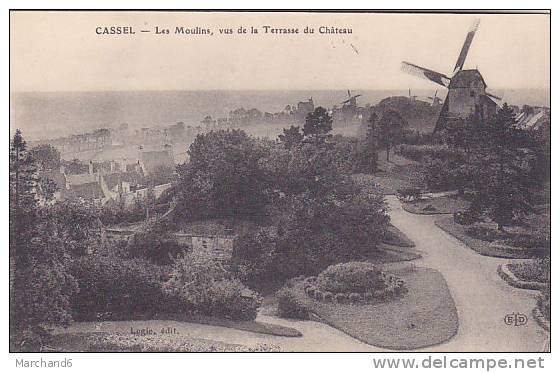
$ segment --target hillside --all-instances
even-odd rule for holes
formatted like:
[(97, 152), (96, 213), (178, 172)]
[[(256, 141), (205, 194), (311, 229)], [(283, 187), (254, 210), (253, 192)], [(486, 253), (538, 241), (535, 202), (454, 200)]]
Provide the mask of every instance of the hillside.
[(408, 123), (408, 129), (415, 130), (425, 133), (433, 131), (442, 105), (433, 106), (428, 102), (417, 100), (411, 100), (410, 98), (402, 96), (393, 96), (381, 100), (374, 108), (374, 113), (375, 111), (380, 118), (383, 113), (389, 110), (397, 111)]

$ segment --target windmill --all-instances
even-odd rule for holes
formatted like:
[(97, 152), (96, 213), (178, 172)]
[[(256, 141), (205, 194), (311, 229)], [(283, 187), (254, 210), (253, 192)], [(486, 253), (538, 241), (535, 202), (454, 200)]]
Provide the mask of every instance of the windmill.
[(427, 79), (435, 83), (448, 89), (448, 93), (446, 97), (436, 124), (435, 131), (442, 129), (448, 122), (458, 119), (465, 119), (472, 116), (485, 120), (495, 115), (497, 108), (497, 102), (500, 98), (485, 91), (487, 87), (481, 74), (478, 69), (463, 69), (464, 64), (471, 44), (479, 25), (480, 21), (478, 18), (473, 24), (468, 32), (457, 61), (450, 77), (444, 74), (403, 61), (402, 66), (403, 70), (413, 75)]
[(411, 101), (415, 101), (417, 97), (416, 95), (412, 95), (411, 89), (409, 87), (408, 92), (409, 100)]
[(356, 107), (357, 105), (357, 98), (361, 96), (361, 94), (356, 95), (352, 96), (350, 90), (347, 90), (348, 95), (348, 99), (339, 103), (344, 106), (349, 106)]
[(428, 96), (427, 99), (431, 101), (431, 106), (433, 106), (440, 105), (442, 101), (441, 98), (437, 97), (438, 91), (436, 90), (433, 96)]

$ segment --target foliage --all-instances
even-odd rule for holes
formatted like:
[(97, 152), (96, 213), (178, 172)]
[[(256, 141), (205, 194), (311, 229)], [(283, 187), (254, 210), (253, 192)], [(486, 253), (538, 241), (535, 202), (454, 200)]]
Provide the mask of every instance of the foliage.
[(386, 149), (387, 162), (389, 159), (389, 154), (391, 149), (402, 140), (404, 128), (407, 126), (407, 123), (397, 111), (389, 110), (384, 112), (379, 122), (378, 129), (378, 134), (377, 136), (380, 146)]
[(71, 161), (66, 161), (63, 159), (61, 159), (61, 165), (64, 166), (65, 172), (67, 174), (80, 174), (87, 173), (89, 168), (89, 165), (83, 162), (76, 158)]
[(479, 216), (475, 214), (472, 210), (469, 210), (465, 211), (460, 211), (453, 214), (453, 218), (454, 222), (459, 224), (462, 225), (469, 225), (473, 224), (478, 221), (479, 217)]
[(316, 284), (319, 289), (335, 293), (361, 293), (372, 290), (383, 290), (386, 285), (381, 270), (374, 265), (368, 262), (349, 262), (330, 266), (317, 276)]
[(369, 124), (365, 139), (359, 143), (356, 156), (356, 170), (366, 173), (374, 173), (377, 171), (378, 153), (377, 134), (378, 130), (376, 128), (377, 120), (378, 118), (376, 113), (372, 113), (368, 120), (368, 124)]
[(551, 274), (550, 257), (546, 256), (532, 260), (527, 262), (513, 263), (508, 264), (508, 267), (514, 275), (518, 278), (522, 280), (529, 281), (536, 281), (542, 283), (549, 283)]
[(266, 344), (260, 344), (253, 347), (246, 347), (241, 345), (227, 344), (219, 342), (200, 339), (192, 339), (183, 337), (179, 338), (168, 337), (153, 335), (145, 336), (141, 335), (105, 334), (94, 334), (89, 337), (89, 347), (88, 351), (95, 352), (276, 352), (281, 350), (278, 347)]
[(292, 125), (290, 128), (284, 128), (283, 133), (278, 136), (279, 141), (283, 143), (285, 148), (288, 149), (292, 148), (297, 145), (298, 145), (303, 141), (304, 137), (303, 133), (301, 131), (300, 127)]
[(173, 302), (161, 289), (161, 282), (167, 278), (166, 268), (157, 266), (141, 259), (125, 260), (113, 256), (90, 255), (76, 260), (73, 264), (71, 272), (78, 282), (80, 292), (73, 298), (72, 307), (75, 319), (86, 320), (98, 320), (100, 315), (112, 320), (130, 319), (138, 316), (142, 317), (151, 316), (159, 312), (173, 310)]
[(223, 317), (234, 320), (254, 320), (257, 314), (257, 310), (262, 301), (259, 295), (246, 287), (217, 261), (210, 257), (200, 254), (191, 253), (179, 259), (174, 263), (170, 278), (164, 285), (166, 293), (178, 298), (183, 302), (186, 309), (192, 314), (199, 314), (209, 316)]
[(277, 239), (269, 230), (262, 228), (255, 232), (244, 234), (235, 239), (232, 256), (232, 266), (239, 277), (248, 285), (261, 291), (266, 290), (268, 286), (274, 286), (276, 280), (282, 278), (276, 278), (271, 270), (274, 266), (277, 259)]
[(397, 194), (398, 198), (402, 200), (407, 202), (411, 202), (416, 200), (420, 198), (421, 194), (421, 189), (416, 187), (408, 187), (410, 188), (399, 189), (397, 190)]
[(30, 339), (25, 335), (33, 334), (42, 339), (42, 327), (46, 324), (67, 323), (71, 320), (70, 307), (70, 299), (77, 290), (76, 282), (68, 270), (70, 255), (78, 245), (85, 244), (90, 236), (84, 235), (77, 235), (71, 232), (74, 226), (65, 227), (60, 220), (53, 219), (48, 209), (41, 209), (38, 203), (36, 192), (36, 166), (33, 157), (27, 152), (26, 143), (18, 129), (10, 144), (10, 177), (9, 181), (10, 197), (10, 319), (10, 333), (13, 339)]
[(278, 301), (278, 312), (279, 316), (284, 318), (308, 320), (309, 318), (309, 310), (300, 298), (301, 295), (297, 293), (303, 289), (297, 287), (295, 281), (291, 280), (276, 293), (276, 297)]
[(61, 162), (60, 152), (56, 148), (49, 144), (41, 144), (31, 149), (30, 152), (31, 155), (35, 160), (40, 168), (44, 170), (57, 170), (60, 168)]
[(99, 211), (99, 218), (102, 223), (109, 226), (124, 223), (133, 223), (141, 221), (146, 218), (146, 211), (140, 203), (133, 203), (132, 207), (126, 208), (123, 201), (118, 202), (108, 203), (101, 207)]
[(43, 229), (48, 229), (51, 235), (60, 239), (64, 242), (65, 252), (74, 257), (82, 256), (96, 250), (101, 243), (101, 231), (102, 227), (98, 218), (98, 211), (91, 205), (74, 201), (63, 201), (45, 207), (40, 210), (39, 216), (43, 222)]
[(167, 265), (172, 263), (174, 259), (183, 253), (184, 249), (176, 240), (170, 232), (170, 223), (160, 218), (156, 218), (146, 221), (140, 229), (128, 240), (127, 251), (130, 258), (141, 258), (146, 259), (155, 264), (160, 265)]
[(541, 291), (537, 299), (537, 305), (546, 319), (550, 321), (551, 317), (551, 289), (550, 282), (549, 284), (545, 289), (541, 290)]
[(533, 155), (526, 133), (516, 127), (513, 110), (506, 103), (498, 112), (496, 119), (488, 122), (483, 137), (484, 143), (476, 160), (473, 186), (476, 191), (476, 196), (471, 207), (486, 213), (497, 223), (500, 230), (504, 225), (512, 223), (518, 216), (522, 216), (531, 210), (531, 187), (535, 186), (535, 182), (530, 175), (531, 171), (530, 166)]
[(176, 214), (184, 219), (225, 218), (232, 217), (253, 220), (260, 220), (264, 214), (266, 201), (265, 189), (266, 185), (263, 172), (259, 166), (259, 160), (266, 156), (266, 147), (260, 142), (251, 138), (244, 132), (240, 130), (220, 130), (198, 135), (190, 147), (188, 153), (190, 161), (178, 168), (179, 175)]
[(325, 108), (321, 107), (317, 107), (315, 110), (307, 115), (303, 129), (303, 133), (306, 138), (310, 138), (314, 143), (319, 143), (321, 136), (327, 135), (332, 129), (332, 123), (333, 121), (331, 116)]
[(430, 159), (435, 159), (443, 161), (455, 159), (459, 156), (453, 149), (445, 145), (420, 145), (400, 144), (395, 147), (395, 153), (401, 156), (415, 161), (422, 162), (426, 161)]

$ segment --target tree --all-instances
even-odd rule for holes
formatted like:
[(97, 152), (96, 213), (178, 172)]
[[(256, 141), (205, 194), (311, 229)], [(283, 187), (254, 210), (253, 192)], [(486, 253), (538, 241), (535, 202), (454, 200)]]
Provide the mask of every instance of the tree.
[(68, 273), (68, 265), (70, 258), (70, 244), (80, 244), (84, 241), (76, 242), (76, 235), (60, 233), (64, 230), (77, 228), (75, 217), (62, 223), (54, 217), (63, 217), (59, 213), (51, 214), (48, 207), (39, 207), (36, 196), (37, 187), (35, 162), (26, 149), (26, 143), (21, 135), (21, 131), (17, 130), (10, 144), (10, 241), (10, 335), (11, 347), (19, 348), (27, 342), (40, 339), (44, 332), (42, 325), (50, 323), (65, 323), (71, 319), (70, 304), (71, 297), (77, 290), (76, 280)]
[(283, 133), (278, 136), (279, 140), (283, 143), (286, 149), (290, 149), (295, 146), (299, 144), (303, 141), (304, 136), (301, 131), (300, 127), (292, 125), (289, 129), (284, 128)]
[(76, 158), (75, 158), (71, 161), (69, 161), (61, 160), (61, 164), (65, 167), (65, 173), (68, 174), (80, 174), (87, 173), (89, 169), (89, 165)]
[(332, 129), (332, 118), (325, 108), (321, 107), (317, 107), (314, 111), (308, 114), (303, 128), (303, 133), (305, 137), (312, 138), (315, 143), (319, 143), (321, 136), (327, 135)]
[(9, 186), (10, 198), (10, 254), (15, 258), (20, 253), (29, 229), (36, 223), (38, 205), (36, 195), (37, 179), (35, 162), (32, 156), (28, 153), (26, 142), (23, 138), (19, 128), (14, 135), (10, 145), (10, 160), (9, 164), (10, 178)]
[(243, 130), (220, 130), (198, 135), (188, 151), (190, 161), (178, 168), (179, 178), (177, 188), (177, 201), (176, 214), (188, 219), (211, 218), (236, 218), (254, 220), (260, 220), (264, 214), (267, 197), (266, 192), (266, 181), (263, 171), (259, 165), (260, 160), (265, 157), (268, 150), (265, 142), (251, 138)]
[(387, 110), (389, 111), (384, 112), (379, 123), (378, 141), (386, 150), (386, 156), (388, 162), (391, 148), (399, 142), (402, 138), (404, 129), (407, 125), (406, 121), (397, 112), (392, 110)]
[(368, 129), (366, 135), (365, 146), (365, 150), (363, 154), (367, 169), (374, 174), (377, 170), (378, 154), (378, 147), (377, 130), (376, 126), (378, 117), (376, 113), (373, 112), (370, 116), (368, 120)]
[(57, 170), (60, 168), (61, 162), (60, 152), (56, 148), (49, 144), (42, 144), (31, 149), (30, 152), (31, 156), (35, 159), (41, 169), (46, 170)]
[(496, 118), (488, 122), (482, 139), (484, 143), (474, 165), (474, 186), (476, 195), (471, 207), (473, 211), (485, 212), (498, 224), (498, 229), (503, 230), (504, 226), (514, 221), (517, 216), (525, 214), (531, 210), (531, 187), (535, 185), (535, 181), (531, 174), (531, 165), (534, 154), (528, 146), (527, 134), (523, 130), (516, 128), (514, 111), (505, 103), (498, 112)]

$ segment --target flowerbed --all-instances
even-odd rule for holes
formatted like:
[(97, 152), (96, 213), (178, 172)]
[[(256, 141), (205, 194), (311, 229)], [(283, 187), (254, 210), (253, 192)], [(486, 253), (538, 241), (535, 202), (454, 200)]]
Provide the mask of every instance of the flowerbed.
[(343, 304), (360, 304), (375, 303), (390, 300), (406, 292), (405, 281), (395, 275), (383, 272), (376, 268), (373, 264), (365, 262), (351, 262), (344, 264), (332, 265), (316, 277), (309, 277), (304, 280), (304, 291), (309, 298), (319, 301)]

